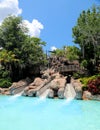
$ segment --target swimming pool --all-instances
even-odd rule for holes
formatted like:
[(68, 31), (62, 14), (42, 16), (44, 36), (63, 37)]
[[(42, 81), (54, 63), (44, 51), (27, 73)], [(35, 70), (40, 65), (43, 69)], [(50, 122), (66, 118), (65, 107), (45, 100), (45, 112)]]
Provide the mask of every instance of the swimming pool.
[(24, 97), (4, 96), (0, 96), (0, 130), (100, 130), (100, 102), (96, 101), (90, 101), (74, 100), (70, 101), (57, 99), (46, 99), (34, 98)]

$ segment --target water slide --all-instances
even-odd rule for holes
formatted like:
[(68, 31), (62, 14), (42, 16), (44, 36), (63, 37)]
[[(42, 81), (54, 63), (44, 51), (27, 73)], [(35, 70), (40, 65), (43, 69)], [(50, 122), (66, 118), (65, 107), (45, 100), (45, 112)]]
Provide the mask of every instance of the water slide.
[(42, 99), (44, 99), (48, 96), (50, 89), (46, 89), (39, 97)]
[(46, 98), (48, 94), (50, 89), (49, 90), (50, 86), (50, 81), (52, 80), (49, 81), (42, 87), (37, 91), (36, 96), (41, 97), (45, 97)]
[(74, 99), (76, 95), (76, 94), (75, 90), (71, 83), (67, 83), (69, 84), (66, 84), (65, 88), (64, 97), (67, 99)]

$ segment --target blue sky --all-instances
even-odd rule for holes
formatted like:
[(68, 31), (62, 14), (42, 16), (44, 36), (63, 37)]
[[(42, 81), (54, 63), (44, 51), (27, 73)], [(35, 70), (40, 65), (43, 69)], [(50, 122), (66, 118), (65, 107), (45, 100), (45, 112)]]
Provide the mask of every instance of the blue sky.
[[(0, 11), (1, 11), (0, 15), (2, 16), (0, 19), (2, 21), (4, 15), (5, 17), (7, 14), (7, 12), (17, 15), (21, 15), (26, 22), (29, 26), (32, 33), (29, 34), (33, 35), (38, 36), (47, 43), (45, 48), (43, 49), (48, 50), (50, 50), (53, 46), (57, 48), (60, 48), (65, 45), (71, 45), (75, 44), (71, 41), (73, 41), (72, 36), (72, 26), (73, 28), (76, 24), (77, 19), (82, 11), (83, 10), (87, 10), (87, 9), (92, 7), (93, 4), (98, 5), (100, 5), (100, 1), (98, 0), (18, 0), (0, 0)], [(6, 6), (6, 14), (3, 15), (4, 12), (5, 13), (4, 5)], [(7, 2), (10, 3), (9, 8)], [(34, 27), (32, 26), (30, 25), (34, 25)], [(7, 11), (7, 10), (11, 10), (9, 11)], [(12, 1), (12, 5), (11, 3)], [(12, 7), (12, 11), (11, 9)], [(3, 3), (4, 2), (6, 3)]]

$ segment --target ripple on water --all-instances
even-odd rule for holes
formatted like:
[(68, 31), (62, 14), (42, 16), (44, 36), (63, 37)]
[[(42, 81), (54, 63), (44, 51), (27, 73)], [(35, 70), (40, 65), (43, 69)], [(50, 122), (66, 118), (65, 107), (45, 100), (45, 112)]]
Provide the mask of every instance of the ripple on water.
[(14, 98), (14, 101), (11, 96), (0, 96), (0, 130), (29, 130), (27, 129), (32, 130), (100, 130), (100, 118), (99, 120), (100, 114), (100, 102), (94, 101), (89, 101), (73, 100), (69, 101), (65, 100), (53, 99), (44, 99), (42, 100), (38, 98), (20, 97)]

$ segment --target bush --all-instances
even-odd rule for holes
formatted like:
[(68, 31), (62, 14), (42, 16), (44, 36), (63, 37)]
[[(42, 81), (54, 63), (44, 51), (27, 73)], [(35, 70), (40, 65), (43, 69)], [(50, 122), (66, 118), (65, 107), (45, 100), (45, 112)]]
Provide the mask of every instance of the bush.
[(11, 86), (11, 84), (12, 84), (10, 79), (9, 78), (7, 79), (0, 79), (0, 87), (3, 88), (7, 88)]
[(88, 90), (88, 86), (83, 86), (82, 89), (84, 91)]
[(89, 81), (87, 87), (88, 85), (88, 91), (90, 91), (93, 95), (98, 94), (100, 94), (100, 77), (96, 77), (98, 78), (94, 80), (91, 80)]
[(100, 78), (100, 75), (93, 75), (95, 76), (88, 77), (80, 78), (81, 83), (85, 85), (83, 86), (87, 86), (87, 85), (89, 81), (97, 79), (99, 76)]
[(80, 74), (78, 73), (74, 73), (73, 75), (74, 79), (76, 79), (80, 78)]
[(88, 62), (87, 64), (87, 60), (83, 60), (81, 63), (81, 67), (87, 68)]
[(81, 81), (83, 85), (82, 89), (83, 91), (87, 90), (93, 94), (93, 95), (98, 94), (100, 94), (100, 74), (99, 74), (97, 75), (96, 75), (89, 77), (80, 78), (80, 82)]
[(4, 68), (6, 67), (0, 66), (0, 87), (3, 88), (9, 88), (7, 87), (11, 86), (12, 82), (11, 84), (11, 79), (9, 75), (10, 75), (10, 72), (9, 71)]

